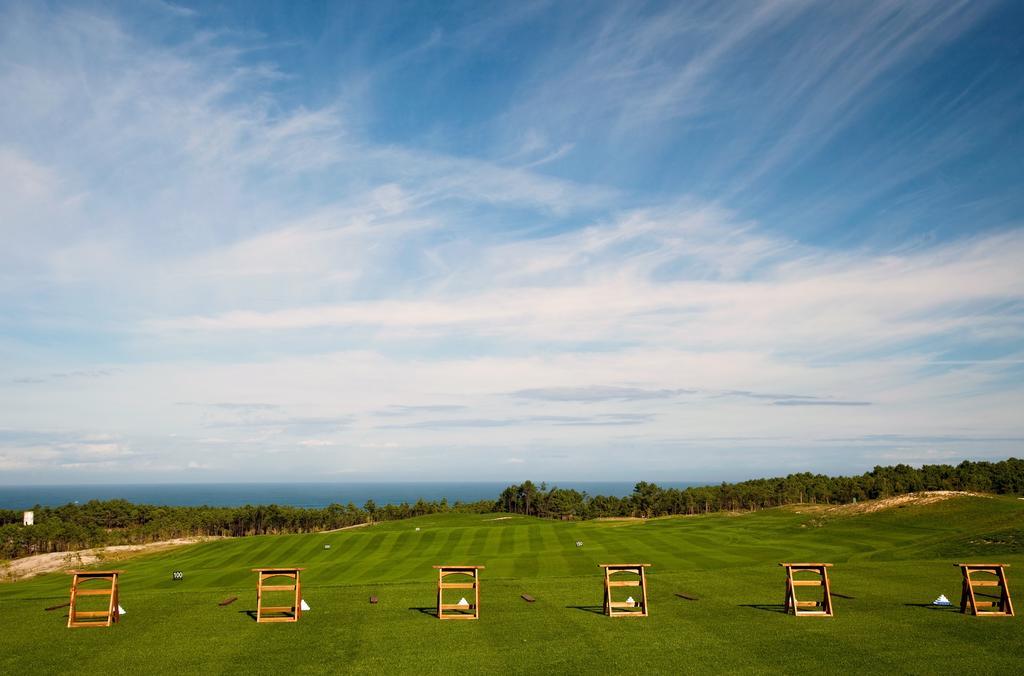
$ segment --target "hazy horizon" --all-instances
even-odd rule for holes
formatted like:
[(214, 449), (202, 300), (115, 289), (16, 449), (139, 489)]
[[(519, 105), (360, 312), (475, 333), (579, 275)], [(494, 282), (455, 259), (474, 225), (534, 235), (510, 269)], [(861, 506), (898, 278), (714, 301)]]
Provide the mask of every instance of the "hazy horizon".
[[(136, 504), (187, 506), (230, 506), (279, 504), (300, 507), (323, 508), (331, 504), (354, 504), (361, 507), (370, 499), (379, 505), (408, 503), (413, 504), (421, 499), (430, 502), (446, 500), (451, 504), (460, 502), (496, 501), (507, 486), (523, 482), (433, 482), (392, 482), (269, 482), (126, 484), (62, 484), (35, 486), (0, 486), (0, 509), (30, 509), (36, 505), (52, 507), (95, 500), (124, 500)], [(574, 489), (592, 496), (603, 495), (627, 496), (633, 492), (634, 482), (618, 481), (573, 482), (547, 483), (549, 489), (556, 485), (560, 488)], [(663, 488), (685, 488), (704, 484), (700, 482), (665, 482)]]
[(1011, 2), (519, 3), (7, 2), (0, 0), (0, 435), (0, 484), (399, 480), (573, 476), (579, 481), (697, 477), (734, 480), (799, 472), (859, 474), (877, 465), (995, 460), (1024, 455), (1024, 85), (1020, 36), (1024, 5)]

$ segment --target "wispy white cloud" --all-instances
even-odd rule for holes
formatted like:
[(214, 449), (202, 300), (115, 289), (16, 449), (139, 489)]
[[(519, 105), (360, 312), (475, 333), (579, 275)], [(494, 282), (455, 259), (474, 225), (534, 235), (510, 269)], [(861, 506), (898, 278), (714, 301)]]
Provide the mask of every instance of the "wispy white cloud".
[[(448, 331), (533, 343), (560, 344), (589, 340), (696, 349), (750, 349), (769, 344), (779, 351), (798, 351), (806, 357), (838, 358), (930, 339), (972, 335), (981, 341), (992, 330), (1019, 337), (1020, 317), (1005, 310), (1006, 304), (1024, 303), (1024, 283), (1017, 265), (1024, 253), (1024, 237), (1017, 231), (894, 254), (849, 253), (839, 256), (739, 232), (728, 224), (707, 224), (691, 237), (679, 236), (668, 218), (657, 225), (627, 218), (631, 230), (619, 223), (546, 239), (479, 247), (457, 269), (451, 260), (437, 279), (426, 278), (420, 290), (398, 297), (261, 311), (235, 310), (223, 314), (152, 320), (145, 327), (156, 332), (188, 330), (198, 332), (288, 330), (329, 327), (362, 327), (435, 337)], [(484, 282), (484, 271), (497, 260), (518, 261), (525, 263)], [(480, 280), (475, 290), (466, 289), (460, 279)]]
[(568, 387), (536, 388), (512, 392), (511, 396), (519, 398), (546, 401), (569, 401), (592, 402), (621, 400), (626, 401), (634, 401), (652, 399), (662, 399), (696, 392), (692, 390), (680, 389), (671, 390), (665, 389), (655, 390), (632, 387), (597, 386), (587, 387)]
[(151, 4), (163, 11), (176, 16), (183, 17), (194, 17), (199, 13), (195, 10), (166, 0), (146, 0), (146, 4)]

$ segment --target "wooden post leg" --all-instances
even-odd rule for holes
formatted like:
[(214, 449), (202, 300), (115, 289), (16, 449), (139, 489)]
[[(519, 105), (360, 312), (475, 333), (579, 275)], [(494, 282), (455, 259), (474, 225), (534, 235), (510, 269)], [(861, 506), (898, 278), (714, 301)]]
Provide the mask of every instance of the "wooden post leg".
[(110, 622), (108, 623), (118, 623), (120, 614), (119, 609), (119, 599), (117, 577), (115, 574), (111, 581), (111, 599), (110, 608), (111, 614), (109, 618)]
[(1000, 584), (1002, 590), (1001, 595), (1001, 610), (1008, 615), (1013, 616), (1014, 612), (1008, 587), (1008, 583), (1004, 569), (1000, 566), (998, 573)]
[(966, 568), (966, 588), (968, 592), (968, 602), (972, 614), (976, 616), (978, 615), (978, 608), (976, 596), (974, 592), (974, 588), (970, 576), (970, 570)]
[(611, 601), (610, 582), (609, 569), (605, 569), (606, 574), (604, 588), (604, 610), (606, 615), (611, 615)]
[(78, 581), (78, 575), (74, 574), (73, 579), (70, 596), (70, 603), (68, 619), (68, 627), (70, 628), (76, 620), (76, 601)]
[(785, 600), (785, 611), (788, 615), (791, 609), (794, 615), (798, 614), (798, 609), (796, 605), (795, 589), (793, 583), (793, 574), (791, 568), (787, 567), (786, 591)]
[(443, 619), (443, 611), (442, 607), (443, 601), (443, 590), (442, 586), (443, 576), (443, 571), (439, 570), (438, 586), (437, 607), (437, 615), (438, 619)]
[(821, 571), (823, 582), (824, 591), (823, 604), (823, 609), (828, 616), (834, 616), (831, 599), (830, 586), (827, 570), (828, 569), (822, 566)]
[(639, 568), (640, 578), (640, 582), (642, 602), (642, 612), (644, 616), (648, 616), (648, 608), (646, 588), (645, 568), (641, 567)]
[(474, 611), (474, 617), (479, 619), (480, 607), (480, 589), (479, 570), (474, 570), (474, 592), (475, 596)]
[(603, 602), (605, 613), (610, 616), (612, 612), (611, 605), (610, 577), (607, 570), (605, 570), (606, 576), (604, 583), (604, 587)]

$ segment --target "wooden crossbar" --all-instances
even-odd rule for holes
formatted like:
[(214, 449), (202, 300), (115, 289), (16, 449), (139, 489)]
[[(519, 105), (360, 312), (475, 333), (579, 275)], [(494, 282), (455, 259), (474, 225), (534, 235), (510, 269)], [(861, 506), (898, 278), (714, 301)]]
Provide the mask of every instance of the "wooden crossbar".
[[(73, 576), (70, 592), (70, 600), (67, 626), (71, 628), (94, 627), (101, 626), (108, 627), (119, 621), (119, 602), (118, 577), (122, 570), (97, 571), (84, 571), (76, 570), (67, 572)], [(78, 609), (78, 599), (84, 596), (108, 596), (107, 609), (102, 611), (84, 611)], [(110, 587), (102, 589), (84, 589), (79, 586), (93, 580), (109, 581)]]
[[(633, 563), (631, 564), (598, 564), (604, 571), (604, 613), (610, 617), (648, 617), (648, 605), (645, 569), (651, 565), (646, 563)], [(613, 600), (612, 589), (624, 587), (638, 588), (637, 598), (633, 602)], [(637, 575), (638, 579), (634, 580), (612, 579), (621, 574)]]
[[(1013, 616), (1014, 612), (1009, 592), (1005, 569), (1010, 564), (962, 564), (955, 564), (961, 569), (963, 578), (960, 608), (962, 613), (969, 612), (975, 616), (983, 617), (1000, 616)], [(992, 601), (979, 601), (975, 592), (975, 587), (995, 587), (999, 589), (998, 600)], [(984, 574), (995, 576), (996, 580), (975, 580), (971, 575)], [(991, 595), (984, 595), (988, 598), (997, 598)], [(978, 610), (982, 608), (991, 608), (992, 610)]]
[[(480, 571), (486, 566), (470, 565), (436, 565), (432, 567), (438, 571), (437, 594), (437, 618), (444, 620), (466, 619), (471, 620), (479, 619), (480, 595)], [(467, 605), (444, 603), (444, 590), (464, 589), (473, 591), (473, 600)], [(473, 579), (469, 582), (445, 582), (445, 578), (452, 575), (468, 576)]]
[[(257, 623), (280, 622), (296, 622), (301, 616), (301, 593), (300, 572), (304, 568), (290, 567), (279, 567), (277, 568), (255, 568), (251, 570), (258, 573), (257, 588), (257, 604), (256, 619)], [(294, 597), (293, 604), (289, 606), (270, 606), (264, 605), (264, 592), (280, 592), (283, 591), (294, 591)], [(294, 584), (266, 584), (267, 580), (281, 577), (294, 579)]]
[[(779, 563), (786, 569), (786, 588), (784, 608), (787, 613), (792, 612), (794, 616), (815, 616), (830, 617), (834, 616), (828, 571), (832, 564), (826, 563)], [(823, 597), (821, 601), (801, 601), (796, 598), (796, 587), (821, 587), (823, 591)], [(807, 572), (817, 574), (819, 579), (796, 579), (795, 575), (802, 572)]]

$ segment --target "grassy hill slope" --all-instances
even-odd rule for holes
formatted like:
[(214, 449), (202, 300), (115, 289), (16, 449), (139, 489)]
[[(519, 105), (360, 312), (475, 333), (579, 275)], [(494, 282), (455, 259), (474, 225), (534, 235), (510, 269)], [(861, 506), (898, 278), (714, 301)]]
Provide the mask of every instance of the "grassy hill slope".
[[(1010, 581), (1019, 614), (1024, 614), (1024, 500), (966, 497), (865, 513), (816, 507), (783, 508), (748, 514), (669, 518), (649, 521), (554, 522), (495, 515), (439, 515), (333, 533), (222, 540), (116, 563), (123, 570), (121, 601), (127, 612), (119, 627), (68, 631), (61, 611), (44, 612), (42, 608), (67, 601), (68, 575), (51, 575), (0, 587), (0, 617), (4, 617), (0, 673), (57, 673), (110, 671), (234, 673), (401, 672), (536, 673), (649, 671), (654, 673), (795, 671), (1024, 673), (1024, 624), (1020, 618), (980, 619), (926, 606), (941, 593), (959, 600), (959, 573), (953, 562), (996, 560), (1011, 563)], [(253, 566), (303, 565), (303, 595), (312, 608), (297, 624), (257, 625), (248, 614), (255, 606)], [(795, 618), (782, 614), (783, 578), (778, 561), (832, 561), (837, 618)], [(430, 566), (441, 563), (483, 563), (482, 618), (476, 622), (440, 622), (433, 617), (436, 577)], [(613, 620), (601, 615), (601, 562), (650, 562), (650, 618)], [(220, 608), (216, 601), (237, 594), (239, 602)], [(185, 571), (184, 582), (171, 581), (172, 570)], [(538, 598), (534, 604), (521, 601), (522, 592)], [(371, 593), (381, 599), (376, 606), (366, 602)], [(677, 591), (700, 600), (680, 600)]]

